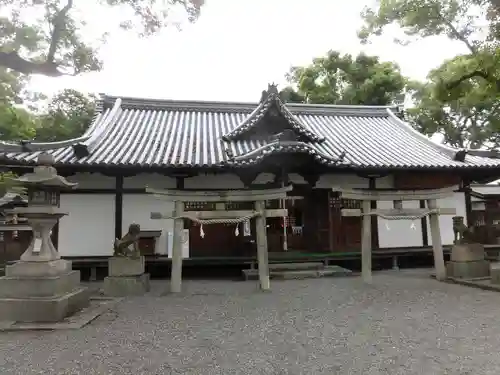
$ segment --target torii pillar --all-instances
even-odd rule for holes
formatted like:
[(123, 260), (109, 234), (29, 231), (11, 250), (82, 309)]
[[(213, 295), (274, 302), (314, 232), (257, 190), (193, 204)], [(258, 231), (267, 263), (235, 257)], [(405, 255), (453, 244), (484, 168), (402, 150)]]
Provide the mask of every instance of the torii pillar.
[[(266, 217), (282, 217), (287, 215), (287, 209), (265, 209), (265, 201), (285, 198), (288, 191), (292, 191), (292, 186), (282, 187), (283, 188), (260, 190), (230, 190), (212, 191), (178, 190), (174, 189), (162, 190), (146, 188), (146, 192), (151, 194), (160, 199), (175, 202), (175, 208), (173, 212), (163, 214), (158, 212), (151, 212), (151, 219), (174, 219), (174, 226), (171, 273), (171, 293), (181, 293), (182, 283), (182, 236), (184, 219), (201, 222), (206, 221), (209, 226), (211, 221), (233, 223), (244, 217), (256, 217), (256, 238), (260, 288), (264, 290), (270, 290), (267, 241)], [(210, 211), (184, 211), (185, 202), (216, 202), (216, 210)], [(254, 202), (254, 210), (225, 210), (226, 202)]]
[[(362, 278), (367, 283), (372, 283), (372, 266), (371, 215), (394, 220), (413, 220), (428, 215), (430, 224), (436, 279), (441, 281), (446, 279), (446, 273), (442, 243), (439, 222), (439, 215), (455, 215), (456, 211), (455, 208), (438, 208), (437, 200), (452, 196), (459, 187), (454, 186), (441, 189), (407, 190), (392, 190), (333, 188), (334, 192), (340, 192), (342, 198), (347, 199), (362, 200), (362, 209), (342, 209), (342, 216), (362, 216), (362, 247), (361, 251), (362, 271)], [(419, 201), (424, 199), (427, 203), (427, 208), (411, 209), (403, 209), (403, 201)], [(394, 209), (371, 209), (371, 201), (394, 201)]]

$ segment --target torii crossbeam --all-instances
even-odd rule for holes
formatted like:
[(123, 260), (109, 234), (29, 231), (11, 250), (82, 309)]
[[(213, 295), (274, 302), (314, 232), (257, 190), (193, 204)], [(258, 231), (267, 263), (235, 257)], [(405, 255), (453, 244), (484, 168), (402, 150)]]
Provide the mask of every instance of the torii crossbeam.
[[(362, 277), (365, 282), (372, 283), (372, 259), (371, 216), (378, 216), (388, 220), (413, 220), (427, 216), (429, 217), (436, 275), (437, 280), (445, 280), (446, 274), (441, 237), (439, 222), (439, 215), (455, 215), (456, 211), (455, 208), (438, 208), (437, 203), (437, 199), (445, 198), (453, 195), (459, 186), (452, 186), (441, 189), (407, 190), (395, 190), (387, 189), (383, 190), (371, 189), (355, 189), (333, 188), (333, 192), (339, 192), (342, 198), (347, 199), (362, 200), (362, 209), (342, 209), (342, 216), (360, 216), (363, 218), (362, 225), (362, 247), (361, 251), (362, 269)], [(417, 209), (407, 209), (403, 208), (402, 201), (425, 200), (427, 203), (427, 208)], [(393, 201), (394, 209), (371, 209), (371, 201)]]
[[(266, 217), (282, 217), (287, 216), (287, 209), (265, 209), (265, 200), (284, 199), (288, 192), (292, 190), (292, 185), (284, 188), (256, 190), (232, 190), (210, 191), (184, 190), (174, 189), (161, 190), (146, 187), (146, 192), (152, 194), (159, 199), (176, 202), (174, 212), (163, 213), (151, 212), (151, 219), (174, 219), (174, 225), (171, 276), (171, 292), (176, 293), (181, 292), (182, 276), (182, 233), (184, 226), (184, 218), (204, 224), (225, 223), (238, 223), (255, 218), (256, 222), (256, 235), (258, 264), (260, 288), (264, 290), (270, 290), (267, 241)], [(216, 202), (216, 210), (210, 211), (185, 211), (185, 202)], [(226, 202), (254, 202), (254, 210), (226, 210)]]

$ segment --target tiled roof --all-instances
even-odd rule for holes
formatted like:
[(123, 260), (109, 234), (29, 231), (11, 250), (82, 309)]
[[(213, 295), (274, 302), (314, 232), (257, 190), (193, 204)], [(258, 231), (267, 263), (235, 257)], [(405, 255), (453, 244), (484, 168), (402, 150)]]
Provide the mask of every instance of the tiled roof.
[(236, 163), (253, 163), (270, 153), (281, 152), (304, 152), (315, 156), (318, 161), (327, 165), (339, 165), (358, 168), (500, 168), (500, 159), (479, 156), (469, 153), (462, 162), (456, 156), (457, 150), (433, 142), (394, 115), (394, 108), (370, 106), (345, 106), (284, 104), (280, 112), (293, 130), (308, 139), (294, 142), (245, 138), (244, 133), (259, 120), (254, 120), (263, 110), (259, 104), (208, 102), (189, 102), (124, 98), (104, 96), (101, 111), (97, 116), (90, 129), (83, 137), (55, 144), (29, 144), (22, 146), (2, 143), (0, 149), (8, 160), (30, 163), (34, 163), (40, 152), (45, 151), (54, 155), (57, 164), (108, 166), (164, 167), (222, 167)]
[(305, 126), (297, 117), (293, 115), (283, 103), (279, 97), (276, 87), (269, 87), (274, 90), (270, 92), (264, 92), (263, 95), (265, 95), (263, 99), (252, 113), (239, 125), (223, 136), (224, 141), (238, 140), (247, 132), (260, 121), (262, 120), (264, 116), (272, 107), (274, 105), (281, 116), (285, 118), (292, 129), (299, 134), (311, 142), (321, 142), (325, 140), (324, 137), (319, 136)]

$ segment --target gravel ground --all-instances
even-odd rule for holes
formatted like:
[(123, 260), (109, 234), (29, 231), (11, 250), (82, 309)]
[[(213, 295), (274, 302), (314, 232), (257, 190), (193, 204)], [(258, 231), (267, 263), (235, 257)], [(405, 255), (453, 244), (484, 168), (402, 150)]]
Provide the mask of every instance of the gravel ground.
[(0, 334), (0, 374), (86, 374), (135, 374), (224, 374), (364, 374), (420, 374), (431, 375), (500, 374), (500, 317), (500, 294), (433, 281), (419, 272), (377, 273), (373, 286), (364, 286), (359, 278), (339, 278), (272, 282), (272, 293), (258, 293), (253, 282), (211, 281), (185, 282), (186, 292), (178, 296), (162, 295), (168, 281), (154, 281), (152, 292), (146, 296), (126, 299), (109, 312), (81, 330), (46, 332), (14, 332)]

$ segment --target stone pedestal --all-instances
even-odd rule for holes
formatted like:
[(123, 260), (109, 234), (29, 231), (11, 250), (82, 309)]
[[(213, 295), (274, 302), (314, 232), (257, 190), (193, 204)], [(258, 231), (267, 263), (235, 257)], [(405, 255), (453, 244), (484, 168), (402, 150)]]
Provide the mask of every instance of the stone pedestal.
[(484, 246), (480, 244), (475, 243), (473, 244), (457, 244), (452, 247), (450, 260), (446, 265), (448, 277), (470, 279), (475, 278), (490, 277), (490, 264), (485, 258)]
[(494, 262), (496, 263), (491, 263), (490, 266), (491, 283), (496, 285), (500, 285), (500, 262)]
[(110, 257), (108, 263), (108, 274), (109, 276), (104, 279), (104, 285), (103, 290), (105, 295), (118, 297), (121, 296), (140, 295), (145, 293), (150, 290), (149, 274), (145, 274), (145, 258), (142, 256), (135, 259), (124, 257)]
[(0, 278), (0, 321), (33, 322), (58, 322), (89, 305), (90, 293), (86, 288), (80, 286), (80, 272), (72, 270), (71, 262), (60, 259), (44, 262), (31, 262), (19, 261), (6, 267), (5, 276)]

